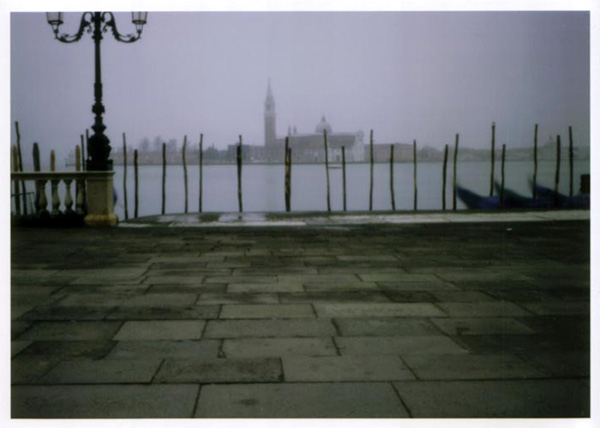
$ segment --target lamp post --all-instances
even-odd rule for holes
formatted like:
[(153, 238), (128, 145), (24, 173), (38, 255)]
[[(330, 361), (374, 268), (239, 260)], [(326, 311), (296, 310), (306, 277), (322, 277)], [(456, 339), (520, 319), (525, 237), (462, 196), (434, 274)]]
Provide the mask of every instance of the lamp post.
[(79, 41), (85, 32), (92, 33), (95, 47), (95, 64), (94, 103), (92, 108), (95, 118), (92, 128), (94, 132), (88, 143), (88, 150), (87, 171), (112, 171), (112, 161), (109, 157), (111, 149), (109, 140), (104, 133), (106, 127), (103, 122), (102, 114), (105, 110), (102, 101), (101, 56), (100, 46), (103, 36), (103, 32), (107, 32), (109, 28), (117, 42), (132, 43), (138, 40), (147, 21), (147, 12), (132, 12), (132, 22), (137, 30), (135, 34), (122, 35), (118, 32), (113, 12), (86, 12), (82, 15), (79, 29), (75, 35), (59, 34), (59, 28), (63, 23), (63, 12), (47, 12), (47, 20), (53, 30), (55, 39), (64, 43), (73, 43)]

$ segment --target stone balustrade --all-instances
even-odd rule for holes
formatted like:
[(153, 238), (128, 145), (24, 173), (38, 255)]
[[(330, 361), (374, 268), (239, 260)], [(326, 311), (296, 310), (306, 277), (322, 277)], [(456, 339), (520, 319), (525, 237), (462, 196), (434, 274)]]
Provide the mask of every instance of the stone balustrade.
[[(114, 218), (112, 201), (105, 197), (104, 186), (112, 191), (112, 178), (113, 172), (99, 171), (87, 171), (83, 172), (11, 172), (11, 179), (13, 183), (14, 193), (13, 215), (17, 220), (27, 218), (31, 219), (84, 218), (93, 215), (94, 221), (98, 223), (98, 216), (110, 216), (112, 224)], [(35, 194), (34, 213), (29, 212), (25, 209), (21, 211), (21, 203), (26, 201), (19, 192), (20, 188), (19, 182), (34, 182)], [(95, 188), (99, 182), (103, 184), (100, 189), (101, 196), (99, 204), (93, 194), (90, 194), (90, 184), (94, 183)]]

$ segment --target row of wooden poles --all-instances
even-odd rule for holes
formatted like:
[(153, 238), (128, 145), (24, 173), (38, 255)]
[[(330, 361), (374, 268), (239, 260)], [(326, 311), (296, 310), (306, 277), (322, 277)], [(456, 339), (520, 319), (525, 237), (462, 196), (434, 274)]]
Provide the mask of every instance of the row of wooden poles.
[[(286, 137), (284, 151), (284, 196), (286, 213), (291, 211), (291, 187), (292, 153), (288, 137)], [(238, 210), (243, 213), (242, 182), (242, 138), (240, 134), (236, 152)], [(123, 133), (123, 194), (125, 219), (129, 219), (127, 191), (127, 146), (125, 133)], [(186, 154), (188, 136), (184, 136), (182, 152), (182, 161), (184, 177), (184, 212), (188, 214), (188, 184)], [(331, 212), (330, 184), (327, 131), (323, 132), (325, 156), (327, 212)], [(459, 134), (455, 135), (453, 166), (452, 209), (456, 210), (457, 163), (459, 144)], [(134, 218), (138, 217), (139, 203), (138, 152), (136, 148), (133, 159), (134, 167)], [(23, 171), (19, 126), (15, 121), (17, 143), (13, 148), (13, 171)], [(373, 211), (374, 167), (373, 142), (373, 130), (370, 130), (370, 168), (369, 211)], [(201, 134), (199, 145), (199, 212), (203, 211), (203, 134)], [(413, 210), (417, 210), (418, 193), (417, 180), (417, 142), (413, 139)], [(162, 193), (161, 214), (165, 215), (166, 199), (166, 144), (162, 143)], [(490, 196), (494, 195), (495, 165), (495, 123), (492, 123), (491, 148)], [(535, 124), (534, 141), (533, 199), (537, 197), (536, 191), (538, 168), (538, 124)], [(560, 134), (556, 138), (556, 165), (554, 189), (556, 203), (558, 203), (558, 190), (560, 173), (561, 143)], [(390, 194), (392, 211), (396, 211), (394, 184), (394, 144), (390, 148), (389, 166), (390, 170)], [(442, 210), (446, 210), (446, 191), (448, 152), (448, 143), (444, 148), (442, 178)], [(18, 182), (14, 181), (15, 202), (18, 212), (20, 212), (20, 192), (23, 196), (24, 214), (27, 215), (26, 194), (25, 182), (21, 181), (21, 190)], [(85, 170), (85, 154), (84, 137), (82, 134), (80, 146), (76, 146), (76, 171)], [(573, 144), (572, 129), (569, 125), (569, 163), (570, 169), (569, 196), (573, 196)], [(347, 211), (346, 172), (345, 147), (342, 145), (342, 173), (343, 211)], [(501, 156), (500, 207), (504, 202), (505, 164), (506, 145), (502, 144)], [(40, 159), (38, 143), (34, 143), (33, 148), (34, 171), (40, 171)], [(50, 170), (55, 172), (55, 155), (53, 149), (50, 154)], [(86, 130), (86, 141), (90, 137)]]
[[(284, 150), (284, 196), (286, 213), (291, 211), (291, 188), (292, 150), (290, 146), (289, 137), (286, 136)], [(242, 135), (236, 148), (238, 210), (243, 213), (242, 170)], [(459, 144), (459, 134), (455, 134), (453, 161), (452, 210), (457, 210), (457, 164)], [(323, 132), (325, 158), (327, 211), (331, 213), (330, 181), (329, 172), (328, 144), (327, 131)], [(373, 142), (373, 130), (370, 130), (370, 168), (369, 211), (373, 211), (374, 167)], [(413, 210), (417, 210), (418, 195), (417, 178), (417, 142), (413, 139)], [(494, 192), (495, 168), (495, 123), (492, 123), (491, 146), (491, 167), (489, 196), (493, 196)], [(184, 176), (184, 193), (185, 199), (184, 212), (188, 214), (188, 185), (186, 156), (187, 136), (183, 137), (182, 160)], [(442, 210), (446, 210), (446, 192), (448, 153), (449, 147), (447, 143), (444, 148), (444, 154), (442, 168)], [(123, 133), (123, 148), (124, 170), (123, 186), (125, 219), (128, 219), (127, 192), (127, 149), (125, 135)], [(162, 144), (162, 197), (161, 214), (165, 215), (166, 193), (166, 143)], [(394, 183), (394, 144), (390, 148), (389, 166), (390, 170), (390, 194), (392, 211), (396, 211)], [(536, 191), (538, 168), (538, 124), (535, 124), (534, 141), (533, 198), (536, 198)], [(199, 145), (199, 212), (202, 212), (203, 150), (203, 134), (201, 134)], [(556, 149), (556, 168), (554, 188), (555, 198), (555, 203), (558, 203), (558, 191), (560, 172), (561, 142), (558, 134)], [(505, 163), (506, 145), (502, 144), (501, 156), (500, 207), (504, 206)], [(347, 211), (346, 172), (346, 166), (345, 147), (342, 145), (342, 173), (343, 211)], [(569, 125), (569, 146), (570, 188), (569, 195), (573, 196), (573, 146), (572, 129)], [(134, 154), (135, 193), (135, 204), (134, 217), (138, 217), (138, 153), (135, 149)]]

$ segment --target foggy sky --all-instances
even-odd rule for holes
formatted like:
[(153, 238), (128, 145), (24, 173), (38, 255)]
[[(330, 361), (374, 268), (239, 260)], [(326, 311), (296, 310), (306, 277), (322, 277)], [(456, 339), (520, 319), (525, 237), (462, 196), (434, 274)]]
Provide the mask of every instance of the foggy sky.
[[(141, 40), (131, 44), (119, 43), (107, 32), (101, 46), (106, 130), (114, 148), (121, 148), (123, 131), (133, 146), (145, 137), (182, 138), (186, 133), (190, 142), (197, 145), (201, 131), (206, 144), (222, 148), (237, 141), (239, 133), (247, 144), (264, 144), (263, 111), (267, 82), (270, 77), (276, 105), (278, 135), (285, 135), (289, 126), (296, 126), (299, 132), (312, 132), (323, 113), (335, 131), (373, 131), (377, 143), (404, 142), (438, 147), (453, 143), (455, 133), (460, 133), (462, 147), (489, 147), (492, 120), (496, 122), (496, 143), (509, 147), (533, 144), (534, 123), (540, 123), (539, 143), (559, 134), (566, 140), (569, 125), (573, 126), (575, 145), (589, 145), (590, 108), (589, 12), (150, 12)], [(64, 44), (55, 40), (44, 13), (11, 13), (11, 144), (15, 142), (13, 121), (19, 121), (24, 149), (29, 154), (32, 141), (40, 142), (44, 154), (54, 148), (63, 156), (79, 142), (79, 135), (93, 124), (93, 43), (88, 33), (78, 43)], [(61, 32), (76, 32), (81, 13), (66, 13)], [(120, 33), (134, 32), (129, 13), (117, 13), (116, 20)]]

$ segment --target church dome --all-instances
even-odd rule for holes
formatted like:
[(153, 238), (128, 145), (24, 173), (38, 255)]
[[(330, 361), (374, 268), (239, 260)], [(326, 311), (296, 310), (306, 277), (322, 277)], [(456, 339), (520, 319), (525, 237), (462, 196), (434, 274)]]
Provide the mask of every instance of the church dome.
[(316, 133), (323, 134), (324, 131), (327, 131), (327, 135), (332, 133), (332, 129), (330, 125), (327, 121), (324, 115), (323, 115), (320, 122), (317, 125), (315, 131)]

